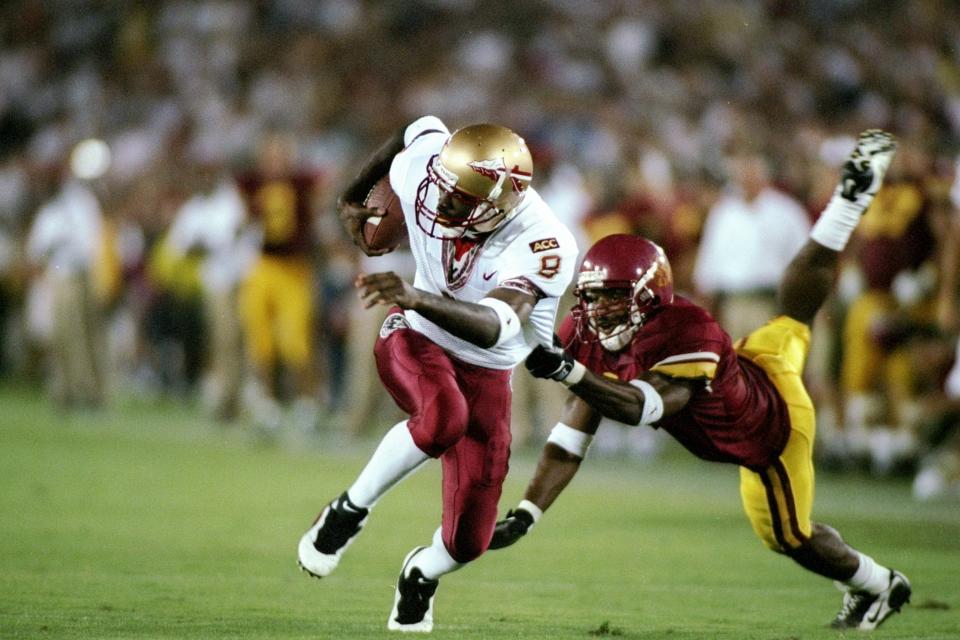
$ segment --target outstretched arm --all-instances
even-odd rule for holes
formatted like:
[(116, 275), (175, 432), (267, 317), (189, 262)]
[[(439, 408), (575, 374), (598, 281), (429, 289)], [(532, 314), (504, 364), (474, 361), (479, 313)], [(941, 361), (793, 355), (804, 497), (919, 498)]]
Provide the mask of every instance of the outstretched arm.
[(573, 478), (577, 472), (601, 420), (601, 415), (580, 399), (570, 393), (559, 422), (553, 429), (543, 449), (536, 471), (527, 488), (523, 499), (516, 508), (508, 512), (507, 516), (496, 524), (489, 549), (500, 549), (511, 545), (524, 536), (533, 525), (552, 504)]
[(595, 374), (559, 347), (538, 346), (531, 353), (524, 364), (534, 377), (553, 379), (567, 386), (570, 390), (603, 416), (631, 425), (650, 425), (667, 416), (674, 414), (685, 406), (693, 393), (695, 382), (672, 378), (656, 373), (648, 372), (641, 375), (638, 379), (626, 382)]
[(575, 476), (601, 420), (601, 415), (580, 399), (570, 393), (559, 423), (572, 430), (564, 434), (552, 433), (544, 447), (535, 473), (528, 486), (524, 495), (524, 499), (536, 506), (541, 513), (547, 510)]
[(529, 317), (537, 300), (534, 295), (515, 289), (503, 287), (492, 290), (484, 299), (476, 303), (462, 301), (417, 289), (392, 272), (358, 276), (355, 283), (368, 308), (376, 304), (397, 305), (404, 309), (415, 311), (457, 337), (483, 348), (491, 348), (519, 334), (522, 325)]
[(547, 348), (540, 346), (527, 357), (526, 366), (535, 377), (548, 377), (566, 384), (572, 392), (561, 420), (552, 430), (541, 456), (535, 475), (529, 484), (522, 502), (496, 525), (490, 548), (497, 549), (512, 545), (527, 533), (529, 529), (552, 504), (576, 474), (602, 417), (638, 425), (649, 425), (682, 409), (692, 395), (693, 383), (675, 380), (655, 373), (646, 373), (636, 380), (627, 383), (595, 375), (559, 348)]

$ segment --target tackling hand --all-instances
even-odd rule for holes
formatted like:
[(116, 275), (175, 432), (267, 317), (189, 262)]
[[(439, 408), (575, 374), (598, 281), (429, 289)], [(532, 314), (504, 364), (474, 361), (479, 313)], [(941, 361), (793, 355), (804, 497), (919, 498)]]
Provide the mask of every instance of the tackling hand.
[(525, 361), (525, 368), (536, 378), (549, 378), (559, 381), (565, 380), (574, 369), (575, 361), (573, 357), (558, 346), (546, 347), (539, 344), (528, 356)]
[(527, 511), (519, 508), (508, 512), (506, 518), (497, 522), (495, 526), (493, 536), (489, 548), (493, 550), (504, 548), (510, 546), (516, 542), (526, 534), (534, 522), (534, 517)]
[(383, 217), (384, 211), (345, 201), (341, 199), (337, 205), (338, 216), (354, 243), (358, 247), (368, 256), (376, 256), (388, 253), (392, 250), (388, 248), (380, 249), (372, 249), (367, 243), (363, 231), (364, 225), (369, 218)]
[(411, 309), (419, 298), (421, 292), (392, 272), (368, 274), (359, 274), (353, 285), (360, 290), (360, 295), (365, 304), (365, 308), (370, 308), (377, 304), (389, 305), (396, 305), (404, 309)]

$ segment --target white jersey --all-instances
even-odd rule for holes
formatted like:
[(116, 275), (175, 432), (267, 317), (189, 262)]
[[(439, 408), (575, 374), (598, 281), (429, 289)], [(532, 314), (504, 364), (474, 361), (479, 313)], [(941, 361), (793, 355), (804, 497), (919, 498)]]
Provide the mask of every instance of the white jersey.
[[(428, 163), (450, 137), (450, 132), (440, 120), (432, 116), (425, 116), (412, 123), (405, 132), (405, 149), (394, 158), (390, 171), (391, 185), (402, 204), (412, 253), (416, 263), (415, 288), (463, 301), (476, 303), (496, 288), (514, 288), (535, 295), (537, 302), (521, 333), (504, 343), (490, 348), (483, 348), (455, 336), (417, 313), (408, 310), (405, 315), (412, 327), (464, 362), (493, 369), (512, 369), (524, 359), (536, 344), (551, 345), (559, 300), (574, 276), (578, 251), (574, 237), (533, 189), (528, 187), (515, 215), (481, 243), (433, 238), (418, 227), (414, 204), (418, 189), (427, 176)], [(435, 208), (437, 195), (434, 189), (426, 204)]]
[(259, 252), (260, 240), (252, 233), (244, 233), (246, 210), (241, 194), (232, 180), (222, 180), (211, 193), (196, 194), (185, 202), (179, 209), (170, 227), (168, 239), (171, 249), (180, 257), (193, 250), (202, 250), (206, 255), (201, 268), (201, 277), (206, 288), (212, 292), (229, 292), (243, 279)]

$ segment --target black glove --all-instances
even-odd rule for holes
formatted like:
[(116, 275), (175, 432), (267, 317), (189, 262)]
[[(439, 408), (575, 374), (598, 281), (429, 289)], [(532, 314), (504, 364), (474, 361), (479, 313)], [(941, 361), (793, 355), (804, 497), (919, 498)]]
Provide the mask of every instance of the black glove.
[(492, 539), (488, 549), (494, 550), (504, 548), (512, 545), (527, 533), (534, 522), (533, 516), (527, 511), (523, 509), (515, 509), (508, 512), (506, 518), (496, 523)]
[(568, 377), (574, 367), (575, 361), (573, 357), (558, 346), (548, 347), (538, 345), (528, 356), (525, 361), (526, 369), (536, 378), (550, 378), (554, 380), (561, 381)]

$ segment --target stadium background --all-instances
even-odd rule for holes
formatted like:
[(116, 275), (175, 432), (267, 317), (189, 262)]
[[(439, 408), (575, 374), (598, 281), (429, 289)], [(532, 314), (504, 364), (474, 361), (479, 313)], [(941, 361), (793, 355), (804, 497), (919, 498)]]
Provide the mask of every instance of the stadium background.
[[(293, 573), (293, 544), (310, 515), (351, 476), (394, 415), (372, 375), (366, 343), (377, 325), (352, 302), (351, 276), (379, 263), (361, 260), (340, 229), (332, 207), (338, 189), (382, 138), (424, 112), (458, 125), (493, 119), (522, 133), (535, 153), (535, 185), (586, 241), (613, 231), (641, 232), (667, 246), (681, 290), (720, 311), (732, 292), (699, 290), (695, 273), (704, 220), (733, 179), (728, 158), (758, 157), (770, 165), (773, 185), (797, 200), (812, 220), (830, 195), (839, 163), (859, 129), (880, 125), (897, 133), (902, 146), (892, 176), (915, 193), (925, 228), (887, 251), (912, 254), (894, 288), (855, 307), (871, 280), (869, 260), (853, 261), (820, 325), (809, 377), (823, 421), (819, 508), (861, 545), (916, 575), (918, 607), (890, 622), (889, 637), (958, 637), (960, 451), (954, 390), (948, 384), (958, 335), (956, 162), (960, 135), (960, 9), (949, 1), (675, 2), (292, 1), (100, 2), (20, 0), (0, 6), (0, 455), (2, 523), (0, 635), (15, 637), (280, 637), (378, 634), (400, 551), (435, 524), (435, 469), (392, 493), (356, 550), (356, 569), (319, 586)], [(459, 637), (624, 635), (628, 637), (816, 637), (838, 598), (805, 576), (786, 573), (753, 542), (738, 507), (731, 471), (694, 463), (663, 438), (606, 425), (594, 455), (598, 458), (525, 551), (493, 556), (447, 581), (438, 604), (439, 632)], [(210, 280), (212, 252), (170, 242), (171, 228), (191, 198), (262, 173), (277, 153), (290, 180), (308, 177), (311, 218), (309, 365), (295, 382), (280, 374), (255, 385), (242, 330), (241, 291), (257, 252)], [(518, 498), (553, 415), (536, 386), (517, 408), (517, 452), (504, 500)], [(30, 249), (43, 208), (65, 201), (85, 218), (55, 220), (46, 252)], [(841, 357), (860, 348), (868, 368), (885, 372), (865, 388), (842, 371)], [(852, 307), (865, 317), (847, 330)], [(216, 347), (223, 330), (236, 340)]]

